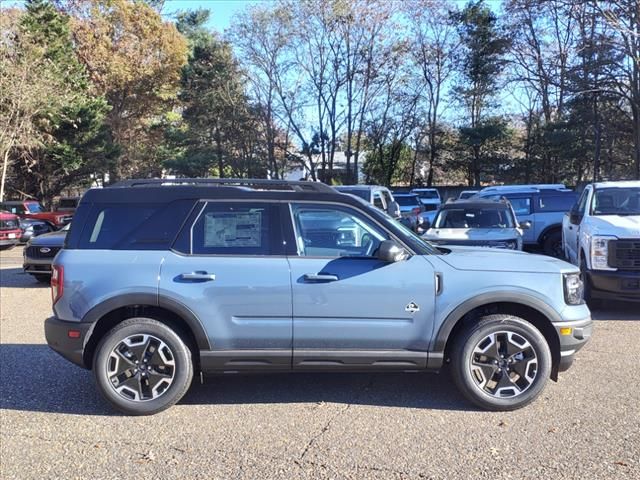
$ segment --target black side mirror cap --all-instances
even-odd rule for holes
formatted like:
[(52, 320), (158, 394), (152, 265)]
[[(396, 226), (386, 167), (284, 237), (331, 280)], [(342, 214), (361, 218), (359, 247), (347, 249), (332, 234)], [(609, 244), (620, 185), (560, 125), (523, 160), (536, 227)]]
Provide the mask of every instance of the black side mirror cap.
[(383, 240), (380, 244), (377, 251), (377, 258), (382, 261), (389, 263), (392, 263), (405, 260), (408, 255), (405, 249), (400, 246), (392, 240)]

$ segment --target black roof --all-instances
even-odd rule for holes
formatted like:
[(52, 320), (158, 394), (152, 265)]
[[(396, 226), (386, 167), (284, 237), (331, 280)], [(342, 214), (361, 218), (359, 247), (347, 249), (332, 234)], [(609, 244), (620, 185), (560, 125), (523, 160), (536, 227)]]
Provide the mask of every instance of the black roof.
[(465, 199), (448, 202), (441, 207), (441, 209), (451, 209), (470, 208), (468, 209), (477, 208), (487, 208), (504, 209), (508, 208), (509, 204), (507, 201), (502, 201), (486, 199), (476, 198), (468, 198), (470, 199)]
[(176, 200), (193, 199), (245, 199), (249, 198), (277, 200), (330, 200), (353, 204), (358, 201), (347, 195), (341, 193), (326, 184), (314, 182), (255, 179), (201, 179), (182, 178), (178, 179), (136, 179), (123, 181), (104, 188), (96, 188), (88, 190), (82, 198), (81, 204), (92, 203), (168, 203)]

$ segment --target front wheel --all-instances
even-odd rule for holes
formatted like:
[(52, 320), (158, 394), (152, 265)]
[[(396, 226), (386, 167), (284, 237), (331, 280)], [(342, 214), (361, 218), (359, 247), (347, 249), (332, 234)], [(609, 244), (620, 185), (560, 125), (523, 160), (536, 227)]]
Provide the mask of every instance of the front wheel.
[(165, 324), (149, 318), (131, 318), (119, 324), (106, 334), (100, 342), (94, 356), (93, 369), (98, 387), (105, 398), (117, 409), (124, 413), (132, 415), (148, 415), (157, 413), (173, 405), (182, 398), (190, 386), (193, 376), (193, 364), (191, 352), (180, 336)]
[(40, 283), (48, 284), (51, 280), (51, 275), (43, 274), (33, 274), (33, 277)]
[(483, 317), (479, 322), (464, 332), (456, 339), (451, 352), (451, 358), (453, 378), (457, 386), (466, 398), (476, 405), (486, 410), (501, 411), (515, 410), (529, 404), (542, 392), (551, 373), (552, 359), (549, 347), (543, 335), (530, 323), (520, 318), (509, 315), (496, 314)]
[(560, 231), (554, 231), (547, 236), (543, 244), (543, 250), (546, 255), (562, 259), (564, 256), (564, 251), (562, 241), (562, 235)]

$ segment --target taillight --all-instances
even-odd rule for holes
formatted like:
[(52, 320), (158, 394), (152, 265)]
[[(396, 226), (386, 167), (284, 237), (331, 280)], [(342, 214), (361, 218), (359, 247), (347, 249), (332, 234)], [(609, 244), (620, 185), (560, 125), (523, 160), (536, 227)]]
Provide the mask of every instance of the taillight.
[(59, 265), (53, 265), (52, 268), (51, 284), (52, 294), (52, 303), (54, 304), (61, 298), (63, 294), (64, 276), (64, 270), (63, 266)]
[(421, 213), (421, 209), (420, 207), (416, 207), (412, 209), (412, 213), (417, 215)]

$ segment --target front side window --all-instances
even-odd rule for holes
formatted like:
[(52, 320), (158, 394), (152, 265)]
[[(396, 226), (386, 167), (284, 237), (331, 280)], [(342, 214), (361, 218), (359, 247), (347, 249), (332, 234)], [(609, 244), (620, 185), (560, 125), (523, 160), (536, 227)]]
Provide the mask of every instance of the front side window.
[(508, 199), (512, 206), (515, 214), (518, 216), (531, 215), (531, 199), (528, 197), (524, 198), (508, 198)]
[(388, 239), (388, 235), (380, 228), (368, 219), (348, 207), (295, 204), (291, 206), (295, 224), (296, 236), (299, 256), (328, 257), (370, 257), (374, 256), (381, 242)]
[(209, 202), (202, 209), (190, 230), (190, 250), (192, 254), (219, 255), (273, 255), (281, 252), (276, 252), (277, 238), (281, 237), (279, 222), (274, 221), (277, 214), (277, 207), (270, 204), (257, 202), (251, 203), (237, 202), (233, 203), (221, 202)]
[(593, 197), (592, 210), (592, 215), (640, 215), (640, 188), (610, 188), (596, 189), (595, 193)]
[(384, 211), (385, 209), (386, 211), (385, 206), (383, 202), (382, 195), (378, 192), (374, 192), (373, 196), (374, 202), (374, 206)]

